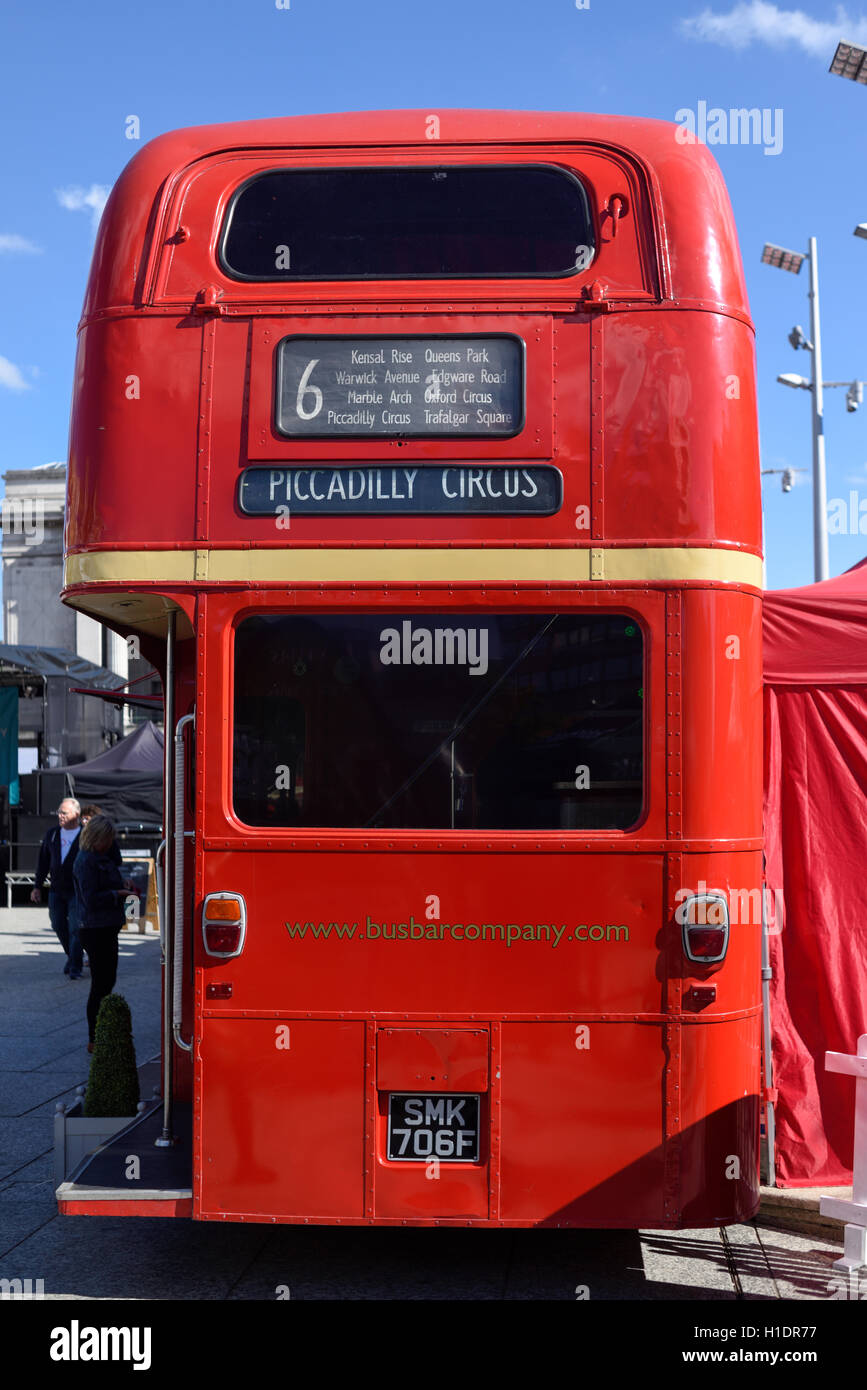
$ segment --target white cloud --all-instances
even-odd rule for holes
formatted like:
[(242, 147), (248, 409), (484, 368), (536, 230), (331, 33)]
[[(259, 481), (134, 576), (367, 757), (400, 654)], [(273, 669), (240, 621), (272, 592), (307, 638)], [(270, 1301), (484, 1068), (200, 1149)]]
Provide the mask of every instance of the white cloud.
[(844, 7), (837, 7), (835, 20), (817, 20), (799, 10), (786, 10), (764, 0), (741, 1), (728, 14), (716, 14), (709, 8), (680, 22), (680, 31), (686, 37), (741, 50), (756, 42), (777, 48), (796, 45), (812, 56), (826, 57), (829, 62), (841, 39), (867, 45), (867, 18), (850, 18)]
[(86, 189), (80, 186), (74, 186), (67, 189), (57, 190), (57, 197), (62, 207), (72, 211), (91, 210), (92, 218), (92, 224), (95, 231), (97, 227), (110, 191), (110, 186), (98, 184), (91, 184), (90, 188)]
[(27, 239), (17, 234), (6, 234), (0, 233), (0, 253), (40, 253), (42, 249)]
[(0, 385), (14, 391), (24, 391), (30, 389), (29, 383), (25, 379), (20, 369), (13, 363), (4, 357), (0, 356)]

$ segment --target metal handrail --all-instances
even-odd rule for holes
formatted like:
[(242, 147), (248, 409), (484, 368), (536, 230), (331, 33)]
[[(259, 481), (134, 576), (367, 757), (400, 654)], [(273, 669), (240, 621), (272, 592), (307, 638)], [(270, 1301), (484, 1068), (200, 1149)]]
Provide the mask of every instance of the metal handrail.
[(770, 1000), (770, 983), (774, 973), (770, 965), (769, 936), (766, 905), (767, 887), (763, 862), (761, 906), (762, 910), (761, 959), (762, 1004), (763, 1020), (762, 1035), (766, 1133), (768, 1152), (768, 1186), (776, 1186), (775, 1155), (775, 1107), (772, 1099), (773, 1089), (773, 1069)]
[[(166, 859), (163, 897), (165, 930), (160, 929), (163, 955), (163, 1023), (162, 1056), (163, 1118), (161, 1135), (154, 1141), (157, 1147), (171, 1147), (175, 1142), (173, 1131), (173, 1059), (172, 990), (173, 978), (172, 961), (173, 935), (169, 918), (172, 905), (170, 892), (173, 864), (170, 855)], [(164, 738), (165, 842), (172, 840), (174, 808), (173, 783), (174, 764), (171, 747), (171, 731), (174, 726), (175, 649), (177, 611), (171, 610), (167, 616), (166, 653), (164, 684), (165, 701)]]
[(166, 850), (167, 841), (164, 837), (158, 846), (155, 857), (155, 873), (158, 913), (158, 922), (162, 956), (164, 960), (165, 943), (164, 936), (165, 929), (164, 910), (164, 875), (161, 862)]
[(174, 771), (175, 810), (173, 831), (174, 841), (174, 906), (173, 921), (174, 939), (173, 962), (173, 999), (172, 1022), (173, 1037), (176, 1044), (185, 1051), (191, 1051), (193, 1043), (184, 1041), (182, 1034), (184, 915), (184, 855), (185, 849), (184, 812), (185, 776), (184, 755), (184, 730), (187, 724), (195, 725), (195, 714), (191, 713), (181, 717), (177, 722), (174, 739), (175, 766)]

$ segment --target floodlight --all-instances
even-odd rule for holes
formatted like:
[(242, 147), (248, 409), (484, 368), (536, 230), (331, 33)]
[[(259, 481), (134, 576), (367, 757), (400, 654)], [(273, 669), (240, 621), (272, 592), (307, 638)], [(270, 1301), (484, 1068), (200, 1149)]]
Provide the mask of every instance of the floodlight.
[(812, 350), (812, 344), (807, 338), (800, 325), (796, 325), (792, 330), (788, 336), (788, 341), (795, 350), (802, 347), (808, 350)]
[(867, 50), (862, 46), (840, 41), (829, 69), (830, 73), (867, 85)]
[(797, 274), (805, 258), (805, 254), (792, 251), (766, 242), (763, 250), (761, 260), (765, 264)]
[(776, 379), (779, 383), (793, 388), (812, 389), (811, 382), (797, 374), (779, 374)]
[(864, 222), (857, 225), (853, 234), (857, 237), (867, 240), (867, 222)]

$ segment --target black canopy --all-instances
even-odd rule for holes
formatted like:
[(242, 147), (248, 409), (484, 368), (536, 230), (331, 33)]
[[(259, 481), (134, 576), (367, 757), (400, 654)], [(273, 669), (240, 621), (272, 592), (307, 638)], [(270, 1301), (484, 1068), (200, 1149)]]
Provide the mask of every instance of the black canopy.
[(87, 686), (116, 688), (121, 678), (107, 668), (98, 666), (68, 649), (6, 644), (0, 644), (0, 663), (34, 672), (46, 678), (57, 677), (74, 679)]
[(52, 770), (66, 774), (76, 797), (81, 803), (94, 802), (115, 821), (163, 821), (163, 775), (164, 741), (163, 731), (150, 722), (145, 722), (130, 735), (103, 753), (86, 762)]

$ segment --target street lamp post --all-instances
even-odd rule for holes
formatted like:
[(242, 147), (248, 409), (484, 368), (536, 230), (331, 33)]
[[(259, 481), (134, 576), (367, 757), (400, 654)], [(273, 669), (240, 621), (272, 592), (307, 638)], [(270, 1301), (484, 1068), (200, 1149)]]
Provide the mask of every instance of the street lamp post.
[(810, 289), (812, 356), (812, 396), (814, 503), (814, 576), (817, 581), (827, 579), (829, 574), (828, 555), (826, 471), (824, 427), (823, 385), (817, 253), (816, 237), (810, 237), (809, 244)]
[(826, 473), (823, 409), (823, 391), (817, 245), (816, 238), (810, 237), (808, 254), (795, 252), (770, 244), (765, 245), (762, 255), (763, 263), (798, 274), (805, 258), (809, 261), (810, 271), (809, 295), (811, 320), (811, 342), (800, 344), (811, 349), (812, 357), (811, 397), (812, 401), (813, 506), (814, 552), (814, 578), (818, 581), (828, 578), (828, 565)]

